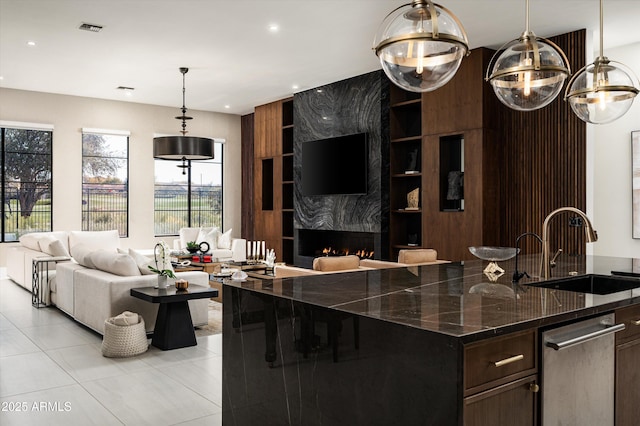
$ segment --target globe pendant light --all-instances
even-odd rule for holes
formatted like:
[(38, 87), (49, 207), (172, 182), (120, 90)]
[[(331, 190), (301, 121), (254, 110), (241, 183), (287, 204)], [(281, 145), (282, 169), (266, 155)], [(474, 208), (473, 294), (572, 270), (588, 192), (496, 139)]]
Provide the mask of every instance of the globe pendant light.
[(384, 71), (393, 83), (406, 90), (414, 92), (429, 92), (441, 87), (453, 78), (459, 67), (464, 56), (468, 55), (469, 51), (466, 32), (457, 17), (447, 9), (429, 0), (413, 0), (412, 2), (399, 7), (387, 15), (381, 24), (374, 40), (374, 49)]
[(630, 108), (639, 90), (634, 85), (634, 78), (637, 83), (637, 78), (625, 65), (610, 60), (603, 55), (603, 0), (600, 0), (600, 53), (594, 62), (581, 69), (568, 83), (565, 94), (565, 100), (569, 102), (574, 113), (582, 120), (588, 123), (601, 124), (609, 123), (623, 116)]
[(214, 158), (214, 141), (209, 138), (195, 137), (187, 136), (186, 121), (193, 118), (186, 115), (187, 108), (185, 106), (185, 75), (189, 69), (183, 67), (179, 69), (183, 77), (183, 104), (181, 109), (182, 115), (174, 118), (182, 121), (182, 125), (181, 136), (176, 136), (158, 137), (154, 138), (153, 151), (154, 158), (169, 160), (175, 160), (182, 161), (182, 165), (177, 166), (182, 168), (185, 175), (185, 169), (190, 168), (190, 160), (205, 160)]
[(505, 44), (494, 54), (487, 69), (485, 80), (489, 81), (496, 95), (501, 102), (510, 108), (521, 111), (532, 111), (546, 106), (556, 98), (562, 89), (564, 81), (570, 74), (568, 61), (563, 51), (551, 41), (537, 36), (529, 29), (529, 0), (526, 0), (526, 28), (520, 37)]

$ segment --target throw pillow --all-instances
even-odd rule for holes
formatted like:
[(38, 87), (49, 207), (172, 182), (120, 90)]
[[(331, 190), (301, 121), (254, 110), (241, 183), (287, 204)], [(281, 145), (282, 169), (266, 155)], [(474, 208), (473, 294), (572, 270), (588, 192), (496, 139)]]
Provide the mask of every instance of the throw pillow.
[(326, 272), (355, 269), (358, 269), (360, 261), (359, 257), (354, 255), (346, 255), (348, 256), (326, 257), (319, 257), (314, 259), (312, 266), (313, 270)]
[(51, 256), (69, 256), (68, 252), (60, 240), (51, 235), (47, 235), (39, 239), (38, 243), (41, 251)]
[(434, 262), (437, 260), (437, 251), (433, 249), (405, 249), (400, 251), (398, 261), (399, 263), (412, 264)]
[(95, 266), (91, 260), (90, 255), (93, 250), (89, 247), (83, 244), (79, 244), (72, 247), (71, 255), (75, 261), (79, 264), (88, 268), (95, 269)]
[(41, 251), (39, 244), (39, 240), (41, 236), (39, 233), (28, 233), (30, 234), (25, 234), (19, 237), (19, 241), (23, 246), (32, 250)]
[(19, 237), (19, 242), (25, 247), (37, 251), (41, 251), (39, 244), (39, 240), (45, 237), (53, 237), (60, 240), (65, 250), (69, 251), (68, 244), (68, 233), (65, 231), (54, 231), (50, 232), (33, 232), (25, 234)]
[(148, 257), (132, 249), (129, 249), (128, 254), (130, 255), (137, 265), (139, 270), (142, 275), (148, 275), (155, 274), (149, 268), (149, 266), (153, 266), (153, 261)]
[(195, 242), (199, 244), (202, 242), (206, 242), (209, 246), (209, 250), (213, 250), (217, 248), (217, 238), (220, 230), (216, 227), (211, 228), (200, 228), (200, 229), (196, 238)]
[(217, 244), (217, 248), (220, 249), (231, 249), (231, 235), (232, 229), (229, 229), (229, 230), (223, 233), (218, 237)]
[(138, 266), (132, 257), (127, 254), (120, 254), (114, 251), (98, 250), (91, 253), (89, 256), (95, 267), (97, 269), (117, 275), (122, 276), (137, 276), (141, 275)]

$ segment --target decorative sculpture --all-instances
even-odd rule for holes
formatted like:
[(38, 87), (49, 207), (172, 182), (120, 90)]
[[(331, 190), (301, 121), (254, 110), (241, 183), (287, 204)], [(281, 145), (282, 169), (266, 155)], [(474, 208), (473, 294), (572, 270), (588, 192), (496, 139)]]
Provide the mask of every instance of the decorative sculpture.
[(419, 209), (418, 204), (419, 206), (419, 188), (416, 188), (407, 194), (407, 200), (408, 206), (405, 210), (417, 210)]

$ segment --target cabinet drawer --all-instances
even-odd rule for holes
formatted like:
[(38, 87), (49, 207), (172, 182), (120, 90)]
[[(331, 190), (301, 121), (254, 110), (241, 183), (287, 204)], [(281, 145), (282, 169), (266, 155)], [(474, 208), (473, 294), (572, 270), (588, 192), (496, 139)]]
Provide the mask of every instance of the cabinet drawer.
[(536, 372), (537, 368), (536, 355), (536, 330), (531, 330), (472, 344), (465, 348), (464, 363), (464, 377), (465, 395), (487, 388), (489, 383), (493, 386)]
[(616, 334), (616, 344), (622, 344), (635, 339), (640, 339), (640, 305), (637, 305), (618, 309), (615, 313), (616, 317), (616, 324), (625, 323), (626, 329)]

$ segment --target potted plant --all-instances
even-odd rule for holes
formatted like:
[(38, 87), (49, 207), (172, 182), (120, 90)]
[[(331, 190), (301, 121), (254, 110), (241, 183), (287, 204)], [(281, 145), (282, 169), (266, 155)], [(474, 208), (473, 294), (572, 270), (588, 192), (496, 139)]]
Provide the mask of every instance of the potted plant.
[(158, 288), (163, 289), (167, 287), (167, 279), (170, 278), (175, 279), (176, 277), (172, 268), (169, 256), (170, 250), (165, 242), (156, 243), (154, 250), (154, 255), (155, 267), (150, 265), (147, 267), (154, 273), (158, 274)]
[(200, 245), (194, 241), (190, 241), (186, 243), (186, 248), (189, 253), (195, 253), (200, 249)]

